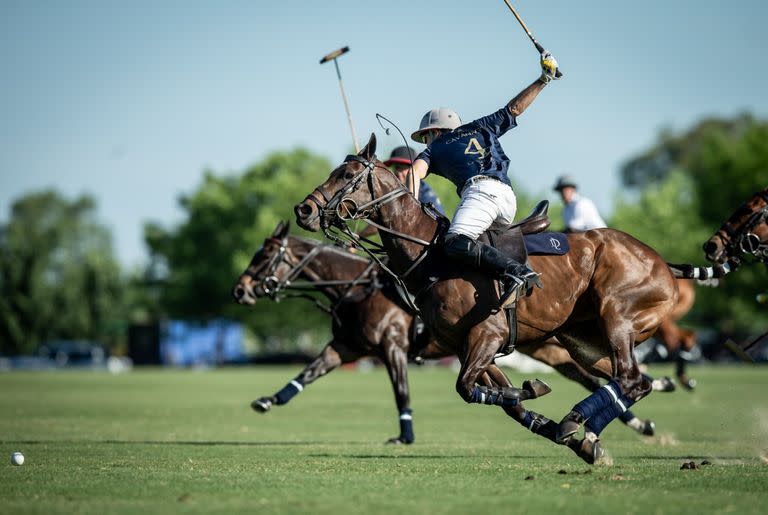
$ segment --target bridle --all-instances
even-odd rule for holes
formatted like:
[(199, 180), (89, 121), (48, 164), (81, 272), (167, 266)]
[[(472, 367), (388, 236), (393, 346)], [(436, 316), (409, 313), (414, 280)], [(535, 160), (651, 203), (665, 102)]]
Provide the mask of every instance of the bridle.
[[(261, 286), (266, 296), (278, 303), (285, 298), (303, 298), (313, 301), (318, 308), (336, 317), (336, 309), (343, 301), (347, 300), (355, 287), (360, 286), (368, 286), (364, 292), (365, 296), (382, 287), (373, 270), (376, 264), (370, 260), (364, 270), (352, 280), (325, 280), (295, 281), (306, 268), (327, 246), (319, 244), (311, 249), (303, 258), (299, 259), (292, 251), (288, 245), (287, 238), (270, 238), (267, 242), (271, 241), (278, 245), (278, 251), (265, 263), (253, 270), (247, 269), (244, 273)], [(325, 305), (307, 292), (320, 290), (325, 288), (339, 288), (335, 302), (329, 306)], [(277, 270), (280, 264), (286, 264), (289, 268), (287, 273), (281, 279), (277, 274)]]
[(761, 242), (760, 238), (752, 232), (759, 224), (768, 222), (768, 194), (762, 191), (755, 194), (762, 198), (765, 203), (763, 207), (753, 212), (746, 221), (739, 229), (734, 229), (729, 220), (722, 224), (716, 235), (721, 241), (728, 254), (733, 255), (751, 255), (758, 261), (768, 264), (768, 243)]
[[(358, 155), (348, 155), (343, 162), (346, 166), (353, 161), (363, 165), (363, 170), (351, 177), (345, 185), (329, 198), (323, 189), (319, 188), (315, 190), (320, 193), (325, 201), (325, 205), (320, 205), (314, 192), (307, 197), (317, 205), (319, 212), (321, 227), (323, 231), (331, 240), (335, 235), (329, 234), (331, 227), (341, 228), (346, 227), (345, 221), (354, 220), (364, 220), (371, 224), (370, 216), (379, 210), (383, 206), (410, 192), (403, 184), (378, 198), (375, 194), (375, 172), (377, 168), (392, 173), (388, 168), (377, 163), (375, 157), (368, 159)], [(367, 181), (371, 195), (371, 200), (361, 205), (347, 196), (354, 192)], [(377, 228), (393, 232), (389, 229), (380, 227), (376, 224)], [(407, 238), (412, 239), (409, 235), (402, 235)]]
[[(363, 170), (350, 178), (346, 184), (329, 198), (325, 191), (320, 186), (307, 196), (307, 200), (314, 202), (318, 209), (321, 227), (326, 237), (333, 241), (345, 245), (350, 242), (364, 251), (384, 270), (392, 276), (397, 285), (405, 292), (404, 299), (415, 313), (419, 313), (418, 308), (408, 294), (408, 290), (403, 280), (424, 261), (432, 245), (442, 232), (437, 230), (432, 241), (425, 240), (400, 232), (372, 221), (371, 216), (380, 210), (383, 206), (411, 192), (402, 183), (395, 189), (377, 197), (375, 191), (375, 169), (381, 169), (393, 175), (390, 169), (378, 163), (375, 156), (369, 159), (358, 155), (348, 155), (343, 162), (346, 166), (351, 162), (357, 162), (363, 166)], [(361, 220), (375, 227), (380, 231), (388, 233), (394, 236), (423, 246), (424, 250), (404, 273), (396, 274), (376, 255), (384, 252), (382, 245), (360, 236), (353, 232), (346, 223), (351, 220)], [(371, 200), (360, 205), (348, 196), (367, 182), (371, 195)], [(325, 202), (321, 204), (315, 192), (319, 192)], [(360, 243), (363, 241), (374, 247), (374, 250)]]

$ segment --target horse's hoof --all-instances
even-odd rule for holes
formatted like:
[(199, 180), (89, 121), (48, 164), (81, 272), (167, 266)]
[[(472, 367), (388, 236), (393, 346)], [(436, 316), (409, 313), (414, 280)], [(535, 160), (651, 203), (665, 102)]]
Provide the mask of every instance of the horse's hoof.
[(593, 441), (586, 438), (581, 440), (573, 438), (566, 444), (582, 459), (587, 463), (591, 465), (596, 463), (605, 455), (599, 439)]
[(415, 441), (412, 439), (407, 439), (401, 436), (397, 436), (399, 437), (394, 437), (389, 439), (384, 443), (388, 445), (390, 444), (395, 445), (402, 445), (400, 444), (407, 445), (411, 444)]
[(268, 412), (271, 408), (273, 403), (271, 399), (266, 397), (262, 397), (251, 402), (251, 408), (255, 411), (260, 413), (264, 413)]
[(420, 356), (415, 356), (413, 359), (413, 363), (419, 366), (421, 366), (425, 364), (425, 359)]
[(696, 387), (697, 383), (695, 379), (690, 379), (684, 376), (681, 376), (677, 378), (685, 390), (691, 391)]
[(653, 421), (649, 420), (645, 420), (644, 423), (641, 433), (642, 434), (646, 436), (654, 436), (655, 432), (655, 424)]
[(660, 379), (656, 379), (652, 381), (652, 387), (654, 391), (671, 392), (676, 390), (676, 386), (670, 377), (666, 376)]
[(551, 392), (551, 388), (548, 384), (538, 378), (533, 380), (525, 380), (522, 385), (523, 389), (529, 393), (530, 399), (534, 399), (545, 395)]
[(569, 442), (573, 440), (573, 436), (578, 432), (584, 420), (580, 414), (574, 411), (572, 411), (563, 418), (559, 425), (556, 436), (556, 443), (561, 444), (570, 444)]

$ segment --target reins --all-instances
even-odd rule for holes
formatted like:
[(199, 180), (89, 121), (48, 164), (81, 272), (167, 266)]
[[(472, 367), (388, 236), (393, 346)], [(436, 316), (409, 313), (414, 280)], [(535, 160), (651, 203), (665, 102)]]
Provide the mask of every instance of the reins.
[[(350, 242), (364, 251), (385, 271), (389, 274), (404, 293), (404, 300), (415, 314), (421, 314), (414, 302), (403, 279), (409, 276), (426, 258), (432, 245), (439, 237), (441, 231), (436, 231), (433, 241), (429, 241), (400, 232), (370, 220), (371, 214), (379, 211), (381, 207), (411, 192), (403, 185), (379, 197), (375, 196), (374, 173), (377, 167), (391, 173), (388, 168), (375, 163), (375, 156), (370, 160), (357, 155), (348, 155), (343, 163), (356, 162), (362, 164), (365, 170), (355, 176), (328, 200), (325, 207), (321, 206), (313, 193), (308, 196), (319, 208), (321, 229), (330, 240), (343, 244)], [(423, 246), (424, 250), (404, 273), (400, 275), (391, 270), (376, 254), (385, 252), (383, 245), (360, 236), (353, 232), (344, 221), (348, 220), (361, 220), (392, 236)], [(359, 207), (354, 200), (347, 198), (347, 195), (355, 191), (367, 179), (372, 199)], [(376, 249), (371, 249), (360, 243), (364, 241)], [(324, 191), (317, 189), (323, 197), (328, 199)], [(340, 235), (334, 234), (333, 229), (339, 230)]]
[[(263, 266), (258, 267), (255, 271), (246, 270), (246, 274), (256, 281), (261, 283), (262, 288), (267, 296), (277, 302), (287, 298), (304, 298), (311, 301), (321, 310), (337, 318), (335, 314), (336, 310), (341, 303), (347, 299), (356, 286), (369, 285), (366, 295), (381, 287), (380, 283), (370, 276), (375, 265), (373, 261), (368, 261), (366, 268), (352, 280), (313, 280), (302, 282), (294, 282), (307, 267), (327, 246), (318, 244), (296, 263), (292, 262), (288, 257), (293, 255), (289, 248), (285, 239), (281, 240), (274, 239), (280, 244), (278, 252)], [(322, 290), (330, 287), (338, 296), (332, 304), (326, 305), (314, 297), (305, 292)], [(282, 262), (290, 267), (288, 273), (280, 280), (276, 275), (277, 268)], [(263, 277), (258, 274), (266, 265), (266, 271)]]

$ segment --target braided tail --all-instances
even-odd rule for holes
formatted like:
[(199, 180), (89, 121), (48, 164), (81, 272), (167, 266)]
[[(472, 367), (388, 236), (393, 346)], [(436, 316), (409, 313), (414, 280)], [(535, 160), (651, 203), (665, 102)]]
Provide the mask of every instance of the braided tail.
[(730, 258), (726, 263), (716, 265), (709, 267), (699, 267), (688, 264), (675, 264), (667, 263), (675, 278), (692, 279), (704, 280), (723, 277), (732, 271), (737, 269), (741, 265), (741, 261), (737, 258)]

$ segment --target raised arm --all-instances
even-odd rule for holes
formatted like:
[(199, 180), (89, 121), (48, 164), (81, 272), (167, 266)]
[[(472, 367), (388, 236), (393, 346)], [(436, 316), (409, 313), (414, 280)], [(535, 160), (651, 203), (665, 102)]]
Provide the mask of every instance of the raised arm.
[(507, 103), (507, 109), (516, 117), (520, 116), (528, 107), (543, 89), (546, 84), (539, 79), (537, 79)]
[(540, 62), (542, 70), (541, 76), (511, 100), (507, 105), (507, 109), (516, 117), (522, 114), (539, 94), (546, 84), (559, 78), (557, 72), (557, 62), (549, 52), (542, 53)]

